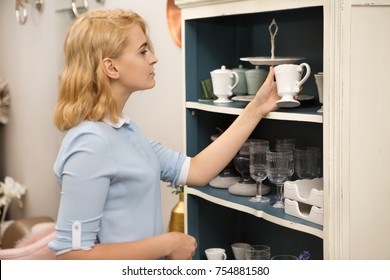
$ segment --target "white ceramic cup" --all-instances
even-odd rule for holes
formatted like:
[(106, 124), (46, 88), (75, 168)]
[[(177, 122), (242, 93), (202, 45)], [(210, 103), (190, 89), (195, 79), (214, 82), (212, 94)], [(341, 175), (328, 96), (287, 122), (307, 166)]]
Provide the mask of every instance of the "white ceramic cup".
[(250, 247), (251, 245), (247, 243), (233, 243), (231, 246), (233, 253), (234, 256), (236, 260), (245, 260), (246, 258), (245, 253), (246, 249)]
[[(286, 108), (296, 107), (300, 105), (299, 101), (295, 100), (294, 97), (300, 92), (302, 85), (306, 82), (310, 75), (311, 71), (310, 65), (306, 63), (302, 63), (298, 65), (292, 64), (282, 64), (274, 67), (275, 72), (275, 76), (278, 90), (278, 95), (282, 97), (277, 103), (278, 107), (288, 107)], [(302, 77), (303, 71), (306, 67), (306, 74)]]
[(226, 260), (227, 258), (227, 256), (225, 252), (225, 249), (221, 248), (210, 248), (205, 250), (206, 256), (208, 260)]

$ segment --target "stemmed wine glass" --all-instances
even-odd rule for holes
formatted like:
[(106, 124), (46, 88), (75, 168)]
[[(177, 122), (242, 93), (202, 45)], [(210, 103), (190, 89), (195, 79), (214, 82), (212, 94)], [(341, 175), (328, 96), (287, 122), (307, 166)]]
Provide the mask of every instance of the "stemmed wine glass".
[(269, 149), (269, 141), (260, 139), (251, 140), (249, 144), (250, 174), (252, 178), (256, 181), (256, 196), (249, 199), (252, 202), (268, 202), (270, 199), (267, 197), (262, 196), (262, 192), (261, 188), (263, 180), (267, 177), (266, 158), (266, 154)]
[(272, 206), (275, 208), (284, 208), (283, 193), (283, 188), (284, 182), (290, 179), (294, 172), (294, 166), (293, 151), (289, 150), (278, 151), (276, 150), (271, 150), (266, 153), (267, 171), (268, 180), (277, 186), (277, 198), (276, 202)]
[(234, 159), (234, 165), (236, 169), (241, 176), (240, 181), (239, 179), (238, 183), (247, 184), (253, 184), (255, 183), (253, 179), (251, 177), (249, 171), (249, 155), (241, 154), (240, 155), (236, 155)]

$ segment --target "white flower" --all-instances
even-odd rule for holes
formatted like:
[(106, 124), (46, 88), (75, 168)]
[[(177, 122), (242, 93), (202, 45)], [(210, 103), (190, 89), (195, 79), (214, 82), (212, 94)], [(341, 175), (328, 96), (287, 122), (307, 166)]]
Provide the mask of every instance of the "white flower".
[(4, 182), (0, 182), (0, 207), (3, 206), (8, 205), (13, 199), (17, 199), (18, 202), (20, 207), (22, 207), (22, 203), (21, 199), (24, 194), (26, 193), (27, 189), (25, 186), (17, 182), (12, 178), (8, 176), (6, 176), (4, 180)]

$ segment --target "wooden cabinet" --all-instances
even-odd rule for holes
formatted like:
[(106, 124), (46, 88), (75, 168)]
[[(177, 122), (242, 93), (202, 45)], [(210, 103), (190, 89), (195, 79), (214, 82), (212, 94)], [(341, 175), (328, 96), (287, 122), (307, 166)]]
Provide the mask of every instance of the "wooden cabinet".
[[(247, 67), (254, 67), (239, 60), (243, 56), (270, 56), (270, 38), (268, 27), (274, 17), (280, 27), (276, 39), (275, 55), (304, 57), (312, 69), (312, 75), (305, 84), (303, 94), (314, 95), (316, 102), (314, 106), (280, 110), (273, 112), (259, 124), (251, 137), (272, 140), (284, 137), (293, 137), (300, 146), (308, 145), (323, 147), (324, 207), (324, 227), (276, 211), (272, 207), (247, 203), (247, 198), (230, 195), (227, 191), (208, 187), (188, 187), (186, 193), (186, 231), (197, 238), (199, 247), (195, 258), (204, 258), (204, 248), (218, 246), (226, 248), (231, 259), (230, 244), (234, 242), (267, 243), (273, 250), (272, 254), (286, 253), (295, 254), (309, 249), (313, 259), (390, 259), (390, 241), (387, 237), (390, 227), (390, 174), (387, 170), (387, 159), (390, 155), (390, 127), (387, 123), (390, 113), (387, 107), (390, 100), (386, 84), (390, 59), (388, 48), (390, 44), (390, 1), (365, 1), (277, 0), (175, 0), (176, 4), (182, 9), (182, 25), (183, 35), (185, 115), (186, 121), (186, 147), (188, 155), (194, 155), (210, 143), (210, 136), (216, 132), (216, 128), (225, 129), (244, 108), (246, 102), (236, 102), (221, 106), (199, 100), (201, 96), (200, 81), (211, 77), (209, 72), (224, 65), (231, 69), (243, 64)], [(324, 114), (317, 113), (319, 105), (313, 73), (324, 71)]]

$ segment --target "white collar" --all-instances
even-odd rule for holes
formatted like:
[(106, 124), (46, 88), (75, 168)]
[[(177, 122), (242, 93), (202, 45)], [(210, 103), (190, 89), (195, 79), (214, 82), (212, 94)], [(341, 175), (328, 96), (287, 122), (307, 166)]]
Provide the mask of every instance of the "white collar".
[(123, 126), (125, 124), (129, 124), (130, 122), (130, 118), (122, 113), (119, 118), (118, 122), (114, 124), (108, 116), (105, 116), (102, 121), (111, 126), (114, 128), (119, 128)]

